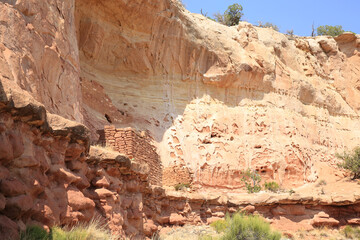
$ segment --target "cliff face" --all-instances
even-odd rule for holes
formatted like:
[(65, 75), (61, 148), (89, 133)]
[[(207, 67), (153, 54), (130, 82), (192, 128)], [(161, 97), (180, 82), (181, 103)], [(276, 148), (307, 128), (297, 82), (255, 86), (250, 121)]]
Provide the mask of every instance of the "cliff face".
[(105, 114), (118, 126), (131, 126), (150, 130), (155, 137), (164, 167), (184, 166), (188, 168), (195, 182), (201, 185), (222, 188), (235, 188), (242, 185), (240, 171), (247, 168), (258, 169), (264, 179), (274, 179), (287, 187), (299, 186), (307, 182), (311, 182), (328, 173), (319, 170), (335, 165), (334, 153), (355, 147), (359, 139), (359, 118), (360, 96), (359, 87), (360, 39), (352, 34), (345, 34), (336, 38), (326, 37), (306, 38), (290, 37), (268, 29), (258, 28), (243, 22), (236, 27), (223, 26), (196, 14), (191, 14), (172, 1), (159, 0), (150, 2), (138, 1), (104, 1), (80, 1), (76, 2), (76, 23), (85, 109), (87, 113), (86, 124), (100, 129), (106, 121)]
[(3, 78), (10, 79), (16, 83), (23, 89), (27, 91), (38, 101), (44, 104), (47, 109), (51, 112), (76, 121), (83, 122), (81, 110), (82, 101), (79, 77), (80, 70), (74, 20), (74, 1), (56, 1), (18, 0), (0, 1), (1, 22), (0, 27), (0, 71)]
[(54, 225), (63, 226), (71, 226), (80, 222), (87, 222), (94, 218), (107, 225), (114, 235), (121, 236), (136, 236), (141, 239), (144, 235), (142, 214), (143, 210), (143, 194), (151, 191), (148, 181), (148, 173), (149, 169), (147, 165), (131, 162), (129, 158), (107, 149), (94, 147), (89, 148), (89, 130), (83, 125), (50, 113), (46, 111), (44, 106), (35, 100), (28, 94), (10, 81), (5, 79), (0, 84), (0, 233), (1, 239), (19, 239), (19, 231), (30, 225), (39, 225), (48, 229)]
[[(230, 211), (235, 211), (249, 205), (282, 227), (286, 222), (301, 222), (305, 225), (359, 223), (359, 188), (357, 184), (343, 182), (344, 173), (337, 169), (335, 153), (355, 147), (360, 139), (360, 66), (360, 36), (347, 33), (335, 38), (327, 37), (305, 38), (287, 36), (269, 29), (259, 28), (244, 22), (235, 27), (226, 27), (197, 14), (191, 14), (173, 0), (132, 1), (124, 0), (21, 1), (7, 0), (0, 3), (0, 224), (11, 227), (13, 235), (26, 224), (39, 223), (47, 226), (87, 221), (97, 212), (106, 220), (114, 233), (143, 236), (143, 232), (150, 236), (161, 225), (181, 225), (185, 223), (208, 223)], [(168, 185), (190, 181), (198, 191), (194, 193), (176, 193), (149, 185), (145, 165), (131, 164), (129, 158), (110, 155), (93, 150), (88, 157), (89, 143), (97, 141), (97, 132), (110, 122), (118, 128), (129, 127), (146, 130), (146, 138), (111, 127), (111, 141), (123, 138), (123, 142), (114, 145), (118, 150), (137, 149), (145, 162), (151, 151), (157, 172), (162, 170), (163, 184)], [(254, 200), (252, 195), (242, 194), (241, 171), (249, 168), (258, 170), (264, 180), (276, 181), (286, 189), (307, 185), (294, 195), (287, 193), (276, 195), (261, 193)], [(312, 183), (319, 179), (327, 179), (329, 186), (320, 193)], [(143, 146), (138, 146), (144, 139), (153, 141), (156, 149), (148, 142)], [(158, 182), (160, 177), (149, 175)]]

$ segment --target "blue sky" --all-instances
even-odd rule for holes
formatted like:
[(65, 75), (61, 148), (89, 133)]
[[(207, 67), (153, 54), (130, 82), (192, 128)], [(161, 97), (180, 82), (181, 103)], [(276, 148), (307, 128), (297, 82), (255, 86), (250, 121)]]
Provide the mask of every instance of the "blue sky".
[(360, 34), (360, 0), (273, 0), (243, 0), (239, 1), (231, 0), (182, 0), (186, 7), (190, 12), (199, 13), (201, 9), (211, 17), (217, 12), (223, 13), (230, 4), (237, 3), (241, 4), (244, 8), (243, 13), (245, 14), (242, 19), (256, 25), (258, 21), (266, 22), (270, 22), (278, 26), (283, 34), (287, 30), (293, 29), (295, 35), (306, 36), (311, 35), (312, 24), (314, 23), (315, 27), (322, 25), (342, 25), (344, 30), (348, 30)]

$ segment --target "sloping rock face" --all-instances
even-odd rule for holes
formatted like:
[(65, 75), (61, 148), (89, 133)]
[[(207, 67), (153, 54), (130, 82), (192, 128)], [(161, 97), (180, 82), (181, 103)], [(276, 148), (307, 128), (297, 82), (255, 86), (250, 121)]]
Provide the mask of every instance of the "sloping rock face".
[[(189, 13), (174, 0), (114, 0), (24, 1), (7, 0), (0, 2), (0, 225), (0, 235), (14, 239), (24, 224), (65, 225), (88, 220), (97, 214), (107, 221), (114, 234), (143, 237), (143, 233), (149, 236), (162, 225), (182, 225), (186, 223), (208, 223), (224, 216), (225, 212), (241, 210), (260, 213), (280, 226), (301, 222), (306, 226), (333, 226), (359, 223), (359, 185), (342, 182), (336, 185), (331, 182), (343, 177), (336, 169), (335, 153), (354, 147), (359, 142), (360, 74), (360, 36), (346, 33), (338, 37), (292, 38), (268, 29), (258, 28), (244, 22), (234, 27), (222, 26), (199, 15)], [(131, 163), (128, 158), (95, 150), (87, 157), (89, 150), (89, 133), (96, 142), (96, 132), (111, 122), (117, 127), (132, 127), (151, 131), (163, 168), (163, 185), (171, 185), (190, 181), (198, 192), (190, 193), (166, 191), (162, 188), (149, 186), (146, 167)], [(242, 194), (241, 172), (248, 168), (257, 170), (264, 180), (275, 180), (288, 189), (326, 178), (339, 191), (332, 195), (332, 189), (315, 192), (314, 188), (298, 194), (285, 193), (281, 195), (263, 193), (256, 195)], [(80, 122), (73, 122), (60, 116)]]
[(132, 127), (150, 130), (156, 141), (160, 157), (166, 172), (172, 173), (178, 168), (191, 175), (184, 177), (201, 186), (229, 189), (242, 187), (241, 171), (248, 168), (257, 170), (265, 180), (274, 180), (286, 187), (295, 187), (322, 177), (321, 168), (336, 166), (335, 153), (355, 147), (359, 139), (359, 49), (360, 39), (349, 32), (338, 37), (292, 38), (268, 29), (258, 28), (244, 22), (235, 27), (226, 27), (198, 15), (189, 13), (174, 0), (132, 1), (89, 1), (79, 0), (60, 3), (56, 1), (7, 1), (0, 4), (2, 15), (0, 56), (2, 77), (14, 82), (40, 102), (52, 113), (81, 122), (90, 127), (93, 141), (97, 138), (96, 132), (110, 122), (119, 127)]
[[(57, 224), (71, 224), (81, 221), (88, 221), (94, 216), (95, 203), (83, 195), (82, 190), (90, 186), (86, 175), (89, 169), (85, 162), (89, 144), (89, 132), (84, 125), (67, 120), (59, 116), (48, 113), (43, 105), (35, 100), (12, 81), (7, 79), (2, 79), (0, 86), (0, 194), (1, 203), (0, 205), (1, 221), (0, 235), (6, 239), (17, 239), (19, 227), (24, 230), (25, 225), (36, 224), (50, 226)], [(3, 224), (10, 224), (5, 228)]]
[(360, 84), (359, 80), (360, 48), (358, 36), (347, 33), (338, 37), (292, 38), (269, 29), (258, 28), (244, 22), (235, 27), (226, 27), (195, 14), (190, 14), (175, 2), (167, 0), (141, 1), (89, 1), (77, 0), (75, 14), (86, 117), (86, 124), (98, 129), (107, 122), (105, 115), (117, 126), (131, 126), (150, 130), (156, 138), (160, 156), (166, 171), (172, 173), (174, 168), (185, 167), (191, 173), (193, 181), (201, 186), (231, 189), (242, 187), (241, 171), (248, 168), (255, 169), (261, 174), (264, 180), (274, 180), (286, 187), (295, 187), (322, 177), (321, 169), (329, 166), (336, 167), (335, 152), (342, 152), (345, 148), (352, 149), (359, 141), (359, 130)]
[(80, 84), (80, 69), (74, 21), (74, 10), (75, 4), (73, 0), (67, 1), (60, 1), (52, 0), (48, 1), (30, 0), (7, 0), (0, 2), (0, 72), (2, 77), (14, 81), (23, 89), (27, 91), (38, 101), (44, 104), (47, 110), (54, 114), (58, 114), (66, 118), (80, 122), (83, 122), (82, 110), (82, 98)]
[(0, 233), (1, 239), (18, 239), (20, 230), (25, 230), (26, 226), (33, 225), (39, 225), (48, 229), (53, 226), (71, 226), (80, 222), (87, 222), (94, 218), (107, 225), (113, 234), (120, 237), (130, 236), (140, 239), (144, 239), (143, 220), (143, 194), (151, 191), (148, 179), (149, 167), (145, 164), (131, 162), (129, 158), (121, 155), (117, 152), (95, 147), (89, 149), (90, 131), (83, 125), (46, 112), (45, 107), (10, 80), (4, 79), (0, 82)]

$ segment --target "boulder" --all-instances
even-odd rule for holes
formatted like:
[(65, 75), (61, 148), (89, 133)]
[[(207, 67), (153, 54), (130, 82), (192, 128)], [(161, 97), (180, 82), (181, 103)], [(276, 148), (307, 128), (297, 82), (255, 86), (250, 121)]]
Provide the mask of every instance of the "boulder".
[(219, 217), (212, 217), (205, 219), (207, 220), (207, 224), (210, 224), (214, 222), (219, 220), (223, 220), (223, 218)]
[(6, 199), (3, 194), (0, 193), (0, 211), (4, 209), (6, 204)]
[(355, 34), (351, 32), (344, 32), (344, 33), (334, 38), (336, 42), (341, 43), (348, 43), (356, 40), (357, 38)]
[(67, 190), (67, 197), (69, 206), (71, 207), (73, 211), (78, 211), (90, 209), (94, 209), (95, 207), (95, 202), (90, 199), (84, 196), (84, 195), (82, 192), (75, 188), (71, 188)]
[(101, 188), (99, 189), (95, 189), (95, 193), (96, 193), (98, 199), (105, 199), (114, 195), (114, 193), (109, 190), (105, 188)]
[(360, 218), (350, 218), (352, 219), (348, 219), (347, 222), (348, 224), (353, 225), (360, 225)]
[(19, 239), (19, 228), (17, 224), (13, 221), (7, 217), (3, 215), (0, 215), (0, 235), (1, 239), (7, 240), (14, 239)]
[(183, 216), (179, 214), (175, 213), (171, 213), (169, 219), (169, 223), (172, 225), (184, 225), (186, 221), (186, 218)]
[(33, 200), (30, 196), (26, 195), (18, 195), (20, 196), (6, 198), (6, 203), (5, 208), (2, 212), (7, 216), (12, 219), (19, 218), (33, 207)]
[(1, 133), (0, 136), (0, 161), (4, 160), (7, 161), (11, 160), (14, 158), (12, 146), (10, 141), (8, 137), (5, 133)]
[(311, 226), (312, 225), (315, 227), (320, 227), (325, 226), (330, 227), (334, 227), (338, 226), (340, 222), (339, 221), (335, 219), (330, 217), (329, 215), (324, 212), (320, 212), (316, 215), (315, 215), (311, 222)]
[(255, 212), (254, 211), (257, 209), (254, 207), (255, 206), (249, 205), (245, 207), (240, 210), (241, 214), (242, 213), (250, 214)]
[(144, 234), (149, 237), (152, 237), (154, 233), (158, 230), (158, 228), (154, 223), (152, 220), (148, 219), (148, 221), (147, 219), (145, 223), (144, 221), (143, 228)]
[(6, 196), (7, 197), (12, 197), (20, 195), (25, 194), (27, 188), (24, 183), (17, 179), (18, 178), (11, 177), (7, 177), (9, 178), (2, 179), (0, 182), (0, 192)]

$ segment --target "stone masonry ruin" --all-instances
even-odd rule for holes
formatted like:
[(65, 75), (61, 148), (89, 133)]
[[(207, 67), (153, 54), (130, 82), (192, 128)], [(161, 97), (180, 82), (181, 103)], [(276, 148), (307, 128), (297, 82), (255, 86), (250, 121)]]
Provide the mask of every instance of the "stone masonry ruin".
[(135, 159), (138, 163), (144, 163), (148, 164), (150, 170), (149, 177), (149, 182), (154, 185), (162, 185), (162, 167), (161, 162), (159, 156), (156, 152), (155, 146), (151, 143), (152, 139), (150, 135), (144, 131), (139, 132), (131, 128), (120, 128), (118, 129), (113, 126), (104, 126), (104, 133), (99, 141), (108, 146), (112, 147), (115, 150), (127, 156), (131, 159)]

